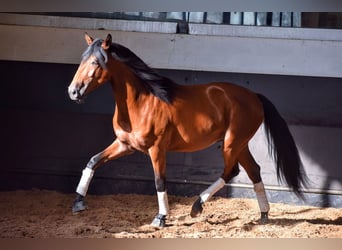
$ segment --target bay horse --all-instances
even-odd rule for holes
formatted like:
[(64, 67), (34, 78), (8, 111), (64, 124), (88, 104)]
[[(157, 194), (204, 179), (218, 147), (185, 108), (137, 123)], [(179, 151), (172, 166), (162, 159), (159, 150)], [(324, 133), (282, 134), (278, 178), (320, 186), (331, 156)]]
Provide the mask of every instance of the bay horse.
[(117, 138), (105, 149), (92, 157), (84, 169), (76, 191), (76, 198), (71, 209), (75, 213), (88, 209), (84, 199), (95, 170), (102, 164), (122, 156), (131, 154), (137, 150), (148, 154), (151, 160), (154, 172), (159, 210), (151, 225), (158, 227), (164, 227), (169, 210), (166, 183), (166, 155), (167, 151), (182, 152), (191, 152), (203, 149), (218, 141), (223, 141), (222, 151), (224, 160), (224, 167), (222, 175), (215, 182), (202, 192), (192, 206), (190, 214), (193, 218), (202, 212), (204, 204), (233, 177), (239, 173), (238, 163), (244, 168), (253, 184), (261, 215), (260, 222), (267, 222), (269, 209), (269, 205), (260, 173), (260, 168), (249, 151), (248, 143), (263, 122), (264, 124), (270, 151), (275, 160), (278, 180), (284, 180), (288, 185), (298, 196), (302, 196), (300, 187), (305, 184), (305, 175), (296, 145), (285, 121), (280, 115), (275, 107), (266, 97), (239, 86), (224, 82), (190, 85), (180, 85), (161, 75), (151, 68), (129, 49), (117, 43), (112, 43), (112, 38), (110, 34), (104, 39), (94, 39), (86, 33), (85, 37), (88, 47), (83, 54), (81, 62), (68, 89), (69, 97), (78, 103), (88, 94), (107, 82), (111, 84), (115, 100), (115, 110), (113, 118), (113, 127)]

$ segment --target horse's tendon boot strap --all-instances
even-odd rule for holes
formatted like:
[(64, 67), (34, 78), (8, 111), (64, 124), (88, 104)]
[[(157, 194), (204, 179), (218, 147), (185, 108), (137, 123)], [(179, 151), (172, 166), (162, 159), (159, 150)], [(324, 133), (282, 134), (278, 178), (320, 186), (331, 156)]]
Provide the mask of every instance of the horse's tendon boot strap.
[(208, 188), (200, 194), (201, 199), (203, 202), (203, 203), (210, 199), (214, 194), (222, 188), (224, 187), (225, 183), (225, 182), (221, 177)]
[(267, 198), (264, 187), (263, 182), (259, 182), (254, 184), (254, 191), (255, 191), (259, 206), (261, 212), (268, 212), (270, 208), (269, 209), (269, 204)]
[(77, 188), (76, 192), (81, 195), (84, 196), (86, 196), (90, 182), (94, 174), (94, 170), (93, 170), (89, 168), (85, 168), (82, 172), (82, 176)]

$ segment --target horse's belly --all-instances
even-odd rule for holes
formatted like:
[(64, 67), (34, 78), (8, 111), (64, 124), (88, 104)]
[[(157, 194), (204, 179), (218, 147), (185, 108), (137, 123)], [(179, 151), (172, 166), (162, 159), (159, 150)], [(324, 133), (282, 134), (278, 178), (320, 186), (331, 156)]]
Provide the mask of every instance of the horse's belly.
[(169, 150), (172, 151), (187, 152), (191, 152), (201, 150), (210, 146), (218, 141), (222, 140), (224, 136), (224, 131), (217, 130), (215, 131), (209, 131), (197, 130), (194, 128), (190, 130), (186, 131), (177, 130), (177, 133), (172, 136), (169, 143)]
[(179, 152), (192, 152), (201, 150), (207, 148), (212, 145), (218, 141), (222, 140), (220, 138), (215, 140), (209, 141), (202, 141), (199, 143), (175, 143), (175, 145), (171, 145), (168, 150), (168, 151)]

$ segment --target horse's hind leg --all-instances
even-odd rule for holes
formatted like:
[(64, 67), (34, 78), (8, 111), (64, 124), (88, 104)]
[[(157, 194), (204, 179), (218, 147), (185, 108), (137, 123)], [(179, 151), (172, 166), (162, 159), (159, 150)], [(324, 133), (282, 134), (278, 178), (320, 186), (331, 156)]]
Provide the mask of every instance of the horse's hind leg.
[(223, 149), (223, 154), (225, 167), (223, 173), (220, 178), (199, 195), (200, 196), (193, 205), (190, 213), (191, 217), (195, 217), (199, 215), (203, 210), (202, 205), (207, 201), (217, 192), (224, 187), (227, 182), (232, 178), (237, 175), (239, 171), (237, 163), (237, 157), (239, 154), (241, 149), (242, 148), (238, 146), (241, 145), (240, 141), (234, 139), (234, 137), (230, 131), (228, 131), (224, 142)]
[(238, 158), (239, 163), (243, 166), (247, 173), (247, 174), (253, 183), (260, 210), (261, 214), (261, 223), (267, 223), (268, 219), (268, 213), (270, 208), (269, 205), (267, 198), (262, 180), (260, 174), (260, 167), (256, 162), (250, 152), (248, 146), (246, 146), (241, 152)]
[(239, 169), (239, 165), (235, 164), (231, 172), (227, 178), (227, 181), (224, 181), (221, 177), (207, 189), (200, 194), (200, 196), (195, 202), (192, 207), (191, 214), (190, 212), (191, 217), (195, 217), (203, 211), (203, 209), (202, 204), (206, 201), (220, 189), (224, 186), (224, 183), (226, 183), (239, 174), (240, 170)]
[(101, 152), (93, 156), (88, 163), (86, 167), (82, 172), (82, 176), (77, 187), (76, 191), (77, 195), (72, 208), (72, 212), (75, 213), (85, 210), (87, 207), (84, 201), (84, 197), (86, 196), (90, 182), (93, 176), (95, 171), (100, 165), (109, 160), (112, 160), (117, 158), (135, 152), (127, 145), (122, 143), (118, 140), (115, 140), (111, 145)]

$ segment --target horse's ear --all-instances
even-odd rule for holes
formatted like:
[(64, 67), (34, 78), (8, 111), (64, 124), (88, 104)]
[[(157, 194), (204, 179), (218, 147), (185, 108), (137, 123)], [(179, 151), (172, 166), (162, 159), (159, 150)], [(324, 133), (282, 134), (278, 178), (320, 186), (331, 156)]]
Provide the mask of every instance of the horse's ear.
[(102, 42), (102, 48), (106, 50), (111, 46), (112, 42), (112, 36), (109, 34), (108, 34), (106, 39)]
[(93, 40), (92, 36), (91, 38), (85, 31), (85, 39), (88, 45), (88, 46), (92, 44)]

